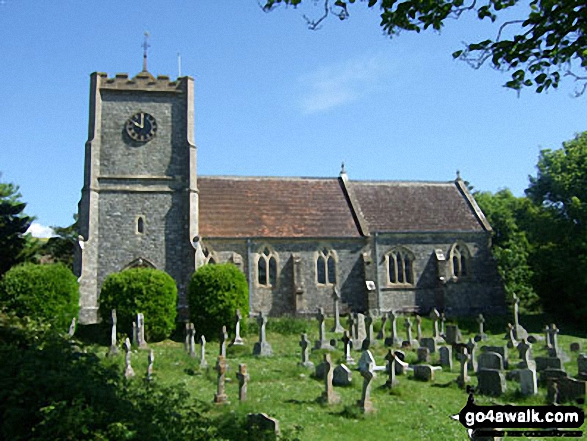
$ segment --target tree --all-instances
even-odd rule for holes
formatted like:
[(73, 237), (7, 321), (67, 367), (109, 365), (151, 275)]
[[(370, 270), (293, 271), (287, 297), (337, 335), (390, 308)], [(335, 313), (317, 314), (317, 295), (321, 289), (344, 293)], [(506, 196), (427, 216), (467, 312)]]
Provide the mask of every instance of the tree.
[(74, 223), (67, 227), (51, 227), (57, 236), (55, 236), (50, 238), (40, 247), (41, 261), (55, 263), (60, 262), (72, 269), (73, 269), (74, 248), (77, 241), (77, 219)]
[(537, 166), (538, 171), (536, 177), (530, 177), (530, 186), (525, 192), (535, 206), (534, 221), (527, 227), (530, 239), (534, 246), (530, 260), (531, 264), (535, 269), (535, 285), (546, 309), (556, 314), (579, 322), (587, 316), (587, 299), (584, 294), (587, 289), (587, 131), (576, 136), (573, 140), (563, 143), (562, 149), (554, 150), (547, 149), (541, 151)]
[[(462, 59), (477, 68), (487, 62), (494, 68), (512, 72), (511, 79), (504, 86), (520, 91), (523, 87), (535, 87), (538, 93), (558, 86), (562, 76), (572, 76), (580, 85), (577, 94), (582, 94), (587, 86), (587, 3), (576, 0), (532, 0), (527, 4), (518, 0), (434, 0), (430, 1), (414, 0), (360, 0), (370, 8), (379, 7), (381, 20), (380, 25), (385, 33), (391, 37), (397, 35), (402, 31), (420, 32), (430, 28), (440, 31), (449, 18), (458, 18), (465, 13), (475, 13), (480, 20), (498, 21), (499, 16), (503, 16), (505, 10), (511, 10), (518, 18), (501, 22), (496, 30), (494, 38), (467, 44), (464, 49), (454, 52), (453, 57)], [(349, 6), (358, 2), (354, 0), (321, 0), (324, 10), (319, 19), (310, 19), (304, 16), (311, 29), (317, 29), (330, 14), (342, 20), (349, 18)], [(262, 7), (267, 12), (281, 4), (296, 6), (301, 4), (303, 0), (266, 0)]]
[(26, 204), (20, 201), (21, 195), (18, 186), (11, 183), (4, 183), (0, 182), (0, 276), (7, 272), (11, 267), (26, 260), (31, 257), (33, 241), (30, 235), (25, 234), (34, 218), (23, 214)]

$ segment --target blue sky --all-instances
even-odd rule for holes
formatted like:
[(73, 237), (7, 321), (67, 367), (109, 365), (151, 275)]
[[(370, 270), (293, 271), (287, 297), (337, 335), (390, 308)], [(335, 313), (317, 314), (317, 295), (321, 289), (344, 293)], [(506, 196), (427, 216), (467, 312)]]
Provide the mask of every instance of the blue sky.
[(318, 16), (322, 10), (310, 5), (302, 10), (281, 8), (268, 14), (261, 11), (256, 0), (224, 1), (184, 0), (156, 1), (2, 0), (0, 6), (0, 180), (18, 184), (29, 215), (34, 215), (41, 226), (69, 226), (77, 207), (83, 180), (84, 145), (87, 138), (89, 74), (95, 71), (136, 74), (141, 70), (143, 33), (150, 31), (149, 69), (150, 73), (178, 76), (178, 52), (181, 56), (181, 73), (195, 78), (196, 136), (199, 174), (212, 175), (278, 176), (337, 176), (343, 160), (351, 179), (417, 180), (447, 181), (455, 178), (456, 170), (478, 190), (496, 191), (505, 187), (522, 196), (542, 148), (559, 148), (562, 142), (587, 129), (584, 98), (573, 98), (574, 85), (570, 81), (557, 91), (538, 95), (529, 90), (519, 95), (501, 86), (510, 76), (487, 67), (475, 70), (450, 56), (463, 44), (492, 35), (495, 29), (472, 18), (450, 21), (441, 33), (403, 34), (392, 40), (382, 34), (377, 10), (370, 10), (361, 2), (350, 9), (351, 18), (343, 23), (331, 17), (318, 32), (306, 30), (302, 14)]

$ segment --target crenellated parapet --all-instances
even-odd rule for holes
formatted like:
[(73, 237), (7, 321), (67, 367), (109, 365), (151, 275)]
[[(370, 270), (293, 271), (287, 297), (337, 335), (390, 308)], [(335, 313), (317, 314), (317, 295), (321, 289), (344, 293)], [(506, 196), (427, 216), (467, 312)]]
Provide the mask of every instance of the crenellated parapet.
[(159, 75), (155, 77), (147, 71), (142, 71), (132, 78), (126, 73), (118, 73), (113, 77), (109, 78), (107, 74), (102, 72), (97, 72), (93, 74), (99, 79), (99, 88), (103, 89), (121, 91), (131, 91), (170, 92), (182, 93), (186, 91), (187, 83), (192, 80), (190, 77), (180, 77), (173, 81), (167, 75)]

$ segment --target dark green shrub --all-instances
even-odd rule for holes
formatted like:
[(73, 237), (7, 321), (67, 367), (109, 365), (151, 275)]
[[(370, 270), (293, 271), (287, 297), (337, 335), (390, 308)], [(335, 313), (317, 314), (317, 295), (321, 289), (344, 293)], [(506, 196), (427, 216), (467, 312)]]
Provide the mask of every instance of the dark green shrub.
[(131, 335), (132, 323), (136, 318), (136, 313), (143, 313), (145, 321), (145, 336), (147, 340), (161, 340), (167, 338), (175, 328), (175, 320), (177, 313), (177, 287), (172, 277), (160, 270), (149, 268), (133, 268), (117, 273), (110, 274), (105, 280), (102, 286), (99, 303), (99, 313), (105, 323), (110, 325), (111, 309), (117, 309), (117, 330)]
[[(207, 339), (217, 339), (224, 324), (228, 330), (232, 330), (235, 320), (236, 309), (240, 309), (243, 319), (247, 317), (249, 312), (248, 285), (244, 274), (233, 264), (223, 264), (205, 265), (197, 270), (193, 275), (189, 285), (188, 296), (191, 320), (195, 325), (198, 335), (205, 335)], [(241, 320), (241, 328), (247, 321)]]
[(67, 331), (72, 319), (78, 316), (79, 308), (79, 288), (77, 280), (72, 271), (62, 264), (38, 265), (30, 263), (26, 263), (12, 268), (6, 273), (0, 282), (0, 304), (20, 317), (27, 317), (44, 320), (52, 324), (62, 331)]

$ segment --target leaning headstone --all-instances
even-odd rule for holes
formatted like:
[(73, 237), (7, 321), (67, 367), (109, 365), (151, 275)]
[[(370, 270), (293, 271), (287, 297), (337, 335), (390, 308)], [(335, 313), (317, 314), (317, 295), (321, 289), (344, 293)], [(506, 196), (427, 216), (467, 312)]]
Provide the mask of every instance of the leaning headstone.
[(440, 341), (441, 339), (439, 328), (439, 324), (440, 314), (436, 308), (433, 308), (430, 314), (430, 317), (433, 321), (433, 337), (436, 341)]
[(344, 364), (340, 364), (334, 369), (333, 376), (333, 386), (349, 386), (352, 381), (352, 373), (350, 369)]
[(340, 400), (340, 396), (334, 392), (333, 385), (333, 367), (330, 355), (329, 353), (324, 354), (323, 369), (324, 371), (325, 389), (322, 394), (319, 398), (319, 401), (324, 404), (337, 404)]
[(385, 330), (387, 319), (387, 315), (383, 314), (381, 320), (381, 327), (376, 337), (376, 339), (380, 340), (384, 339), (385, 335)]
[(532, 369), (520, 369), (518, 373), (519, 377), (521, 394), (525, 396), (531, 395), (535, 395), (538, 393), (537, 376), (536, 371)]
[(208, 367), (206, 359), (206, 353), (205, 349), (206, 345), (206, 340), (204, 335), (202, 335), (200, 341), (201, 339), (201, 351), (200, 364), (200, 368), (206, 368)]
[(240, 310), (241, 309), (237, 309), (235, 315), (235, 336), (232, 342), (231, 343), (232, 346), (240, 346), (244, 345), (244, 341), (240, 335), (240, 331), (242, 316)]
[(258, 316), (257, 321), (259, 328), (259, 342), (255, 343), (253, 351), (253, 355), (258, 356), (272, 356), (272, 349), (270, 344), (266, 340), (266, 328), (267, 318), (261, 311)]
[(301, 337), (299, 344), (302, 350), (302, 357), (301, 362), (297, 364), (309, 369), (314, 369), (314, 364), (309, 359), (309, 346), (310, 342), (308, 341), (307, 334), (303, 333), (302, 332)]
[(131, 344), (129, 338), (127, 337), (125, 341), (125, 348), (126, 352), (125, 363), (125, 378), (130, 378), (135, 376), (134, 370), (133, 369), (131, 365)]
[(73, 337), (75, 332), (76, 326), (76, 319), (77, 318), (73, 317), (70, 325), (68, 333), (69, 337)]
[(113, 356), (118, 354), (117, 339), (117, 319), (116, 310), (112, 308), (111, 315), (112, 319), (111, 338), (111, 343), (108, 354), (109, 356)]
[(428, 348), (426, 347), (421, 347), (417, 349), (417, 357), (418, 363), (430, 363), (430, 352)]
[(153, 370), (154, 358), (155, 358), (153, 349), (151, 349), (148, 358), (148, 366), (147, 370), (146, 379), (148, 381), (152, 381), (153, 377)]
[(363, 363), (359, 362), (359, 368), (361, 375), (363, 378), (363, 383), (362, 394), (361, 399), (357, 403), (360, 410), (364, 413), (369, 413), (374, 412), (374, 410), (370, 396), (371, 384), (375, 375), (375, 365), (374, 360), (369, 350), (365, 350), (362, 355), (369, 354), (364, 358), (369, 358), (373, 359), (373, 362)]
[(217, 391), (214, 397), (214, 403), (219, 404), (228, 404), (228, 399), (225, 390), (225, 380), (227, 365), (225, 357), (220, 354), (217, 358), (217, 362), (215, 366), (215, 369), (217, 373)]
[(559, 402), (563, 403), (568, 402), (577, 402), (583, 404), (585, 400), (587, 393), (587, 381), (577, 380), (572, 378), (564, 377), (557, 380), (558, 385), (559, 397)]
[(500, 354), (493, 352), (484, 352), (479, 355), (477, 362), (477, 372), (484, 370), (495, 370), (504, 371), (503, 360)]
[(388, 313), (390, 325), (390, 333), (391, 331), (390, 337), (385, 339), (385, 345), (389, 347), (393, 346), (397, 346), (401, 345), (402, 341), (397, 332), (397, 322), (396, 324), (397, 317), (393, 310)]
[(388, 353), (385, 358), (387, 362), (386, 371), (388, 375), (388, 378), (384, 386), (388, 388), (393, 388), (399, 383), (396, 379), (396, 355), (391, 351), (393, 350), (388, 350)]
[(225, 358), (226, 358), (226, 349), (228, 338), (228, 336), (226, 326), (223, 326), (221, 331), (220, 334), (219, 355)]
[(413, 368), (414, 374), (414, 378), (417, 380), (429, 382), (434, 380), (434, 369), (431, 365), (423, 364), (421, 365), (414, 365)]
[(484, 395), (501, 396), (506, 391), (507, 385), (504, 374), (500, 370), (494, 369), (482, 369), (477, 372), (478, 385), (477, 388), (479, 393)]
[(319, 331), (319, 339), (315, 343), (314, 350), (325, 349), (330, 350), (334, 349), (329, 343), (326, 339), (325, 332), (325, 318), (324, 312), (322, 307), (319, 306), (317, 316)]
[(248, 414), (248, 421), (247, 421), (249, 432), (264, 441), (273, 441), (277, 440), (280, 433), (279, 424), (278, 420), (270, 417), (264, 413), (260, 413), (258, 414)]
[(431, 354), (436, 352), (437, 341), (433, 338), (425, 337), (426, 338), (421, 338), (419, 342), (420, 347), (424, 347), (428, 348), (428, 349)]
[(442, 346), (439, 348), (440, 364), (440, 365), (444, 367), (448, 367), (449, 370), (452, 370), (453, 365), (452, 352), (452, 347), (450, 346)]
[(487, 334), (485, 334), (484, 329), (485, 318), (484, 318), (483, 314), (480, 313), (477, 318), (476, 320), (479, 326), (479, 333), (475, 336), (475, 340), (478, 341), (487, 340)]
[(446, 329), (445, 340), (448, 344), (453, 344), (460, 343), (462, 340), (462, 335), (457, 325), (446, 325)]
[(247, 371), (247, 367), (246, 364), (239, 364), (238, 371), (236, 374), (239, 386), (239, 401), (246, 401), (247, 397), (247, 383), (249, 379), (249, 375)]
[(355, 361), (351, 355), (352, 340), (348, 335), (348, 333), (345, 329), (342, 339), (341, 339), (343, 343), (344, 349), (343, 348), (344, 352), (343, 358), (346, 363), (351, 364), (355, 364)]
[(343, 333), (344, 329), (340, 322), (340, 315), (339, 304), (341, 299), (340, 290), (336, 285), (333, 289), (332, 297), (334, 302), (334, 306), (335, 322), (331, 332), (338, 333)]

